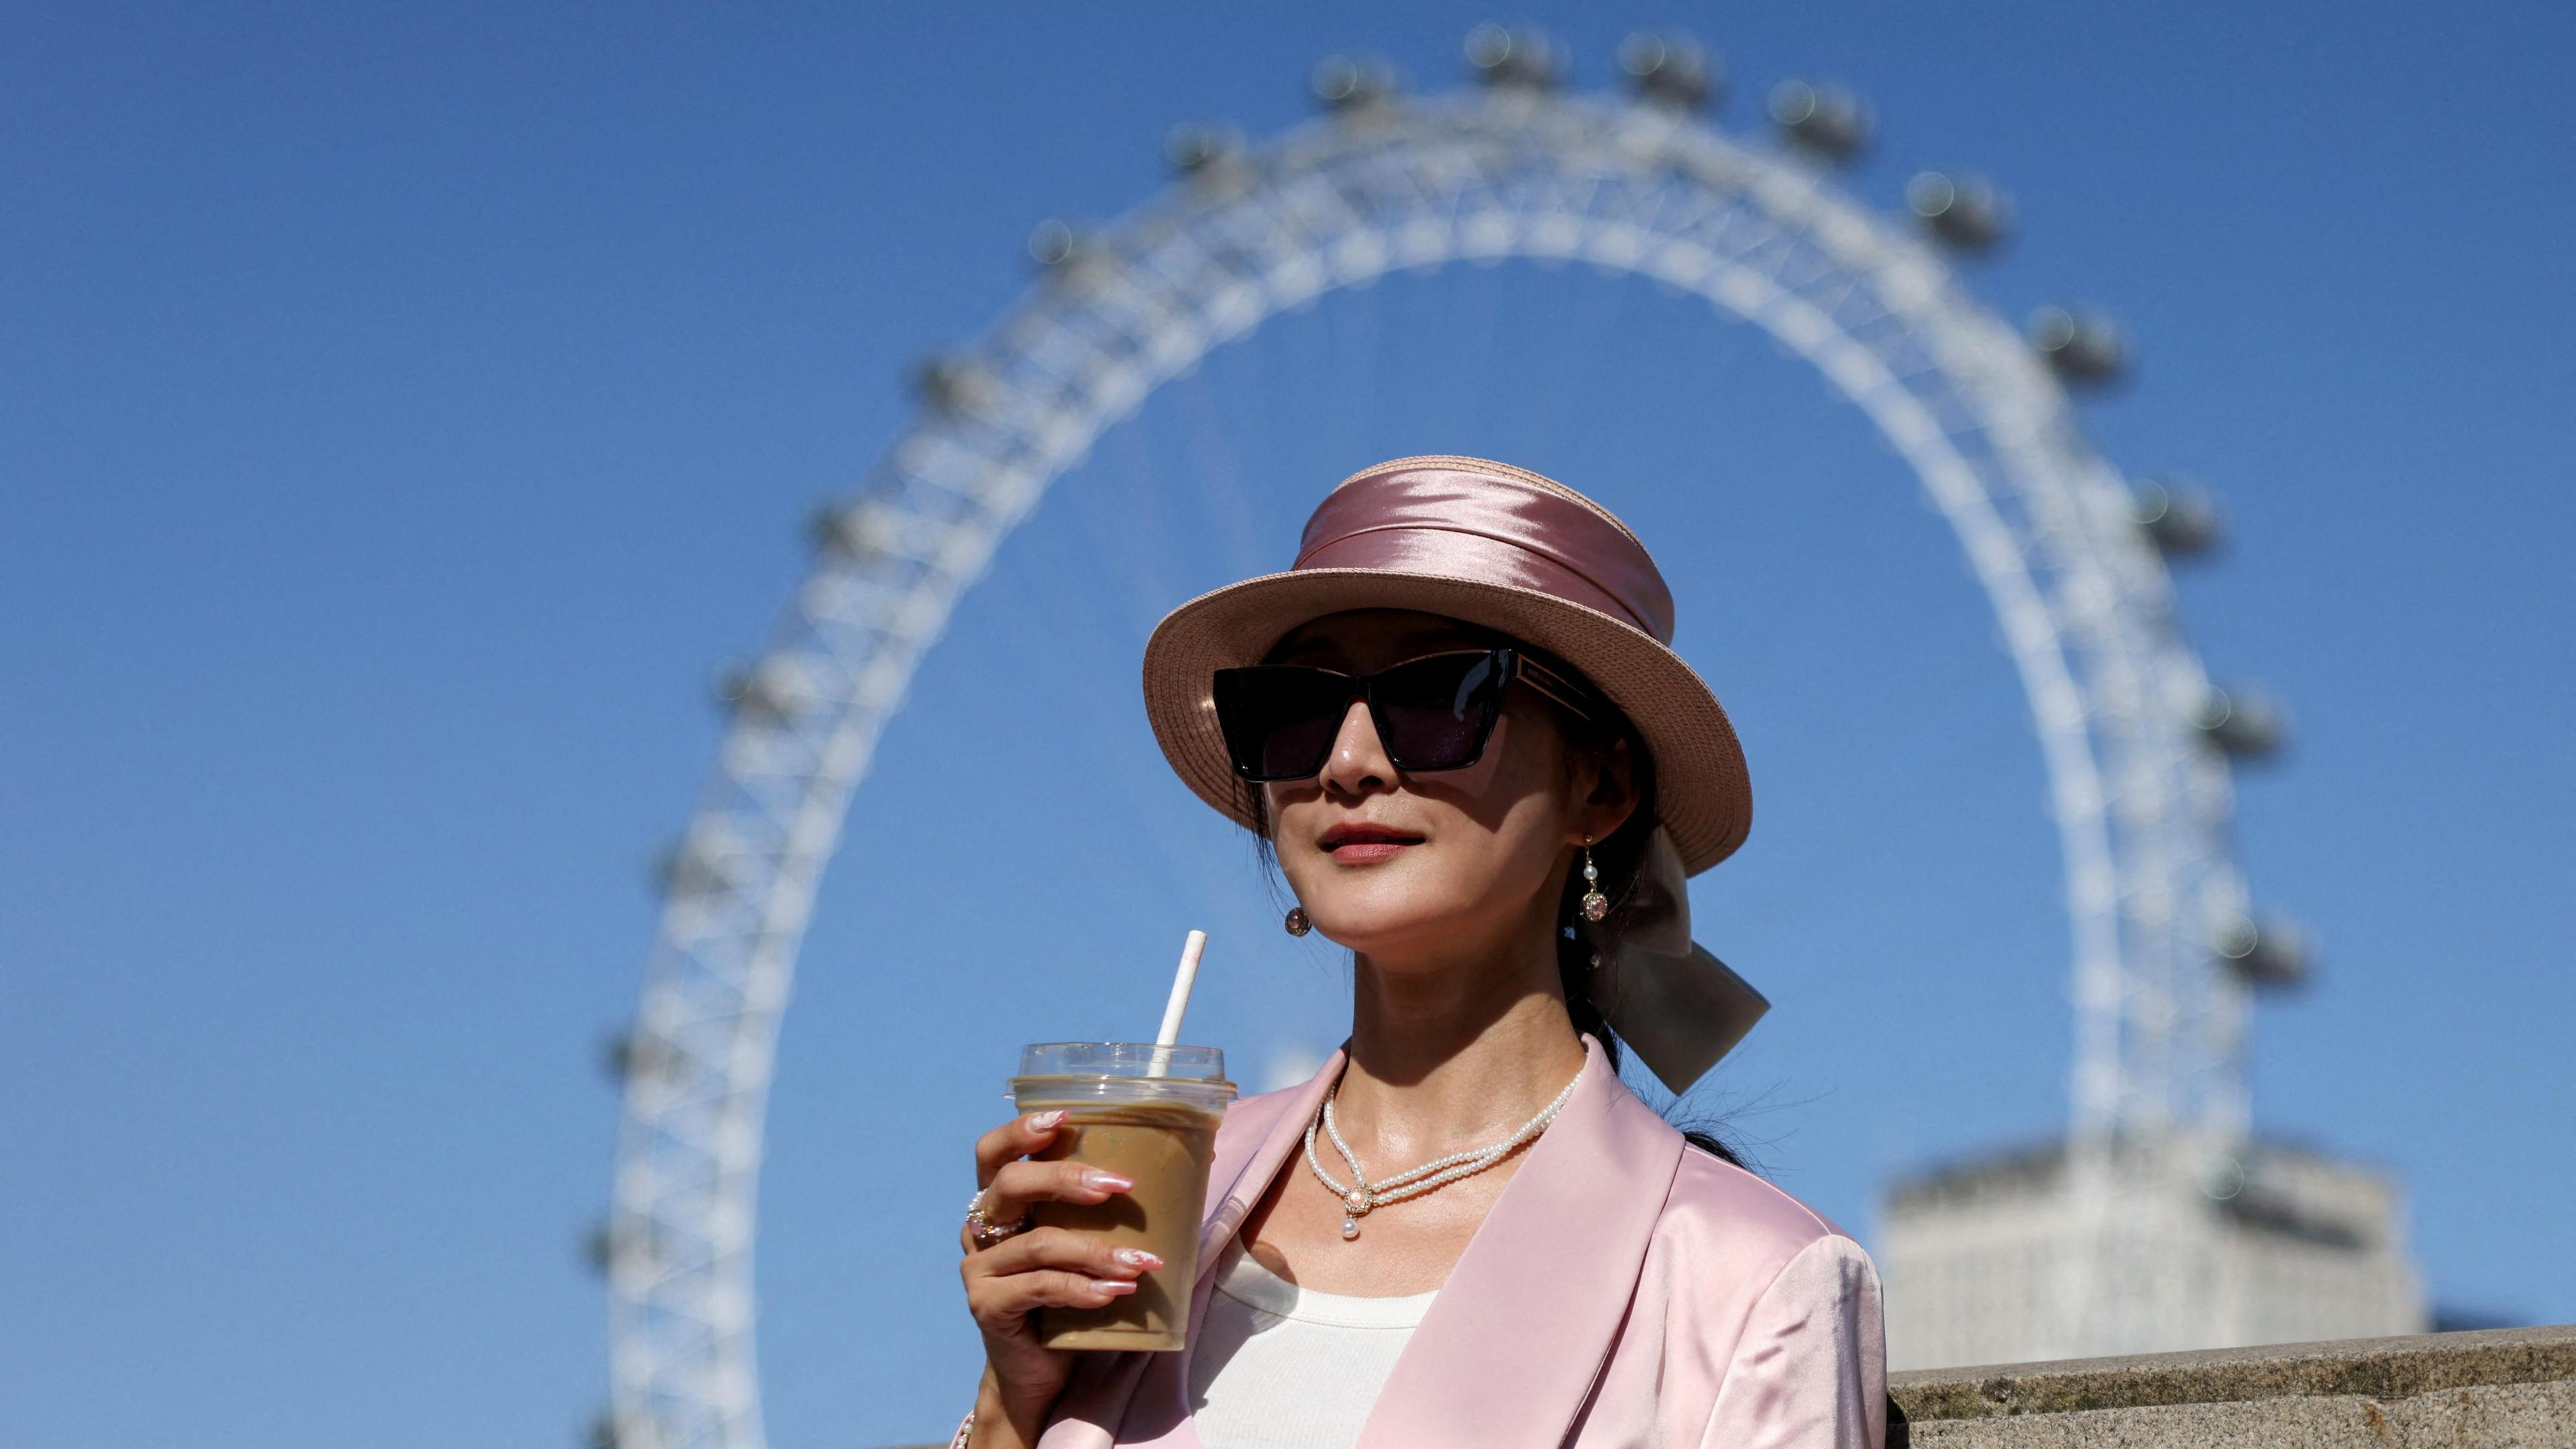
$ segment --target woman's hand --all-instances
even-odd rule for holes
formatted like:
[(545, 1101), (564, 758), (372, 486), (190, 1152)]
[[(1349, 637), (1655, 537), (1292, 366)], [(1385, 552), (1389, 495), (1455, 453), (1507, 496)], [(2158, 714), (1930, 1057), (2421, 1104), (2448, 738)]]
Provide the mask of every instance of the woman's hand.
[[(1040, 1307), (1098, 1308), (1134, 1292), (1139, 1275), (1164, 1266), (1159, 1257), (1139, 1249), (1114, 1249), (1097, 1239), (1054, 1227), (1039, 1227), (978, 1250), (969, 1231), (961, 1229), (962, 1273), (968, 1306), (983, 1336), (987, 1358), (972, 1443), (979, 1448), (1032, 1444), (1071, 1372), (1073, 1355), (1040, 1344), (1030, 1315)], [(987, 1223), (997, 1226), (1018, 1222), (1038, 1202), (1097, 1204), (1134, 1187), (1131, 1179), (1071, 1161), (1038, 1162), (1026, 1158), (1052, 1144), (1065, 1116), (1060, 1110), (1023, 1115), (983, 1135), (976, 1144), (977, 1175)]]

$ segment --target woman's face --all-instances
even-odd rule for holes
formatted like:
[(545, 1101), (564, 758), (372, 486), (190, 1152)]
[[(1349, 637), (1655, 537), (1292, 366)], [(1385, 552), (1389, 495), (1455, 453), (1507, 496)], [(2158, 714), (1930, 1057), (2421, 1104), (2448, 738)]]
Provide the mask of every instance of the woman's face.
[[(1574, 846), (1608, 836), (1629, 813), (1623, 757), (1613, 762), (1610, 781), (1592, 754), (1572, 750), (1552, 706), (1526, 687), (1513, 686), (1479, 761), (1462, 769), (1405, 775), (1390, 763), (1363, 701), (1351, 702), (1324, 767), (1315, 779), (1264, 785), (1276, 856), (1304, 911), (1322, 934), (1386, 966), (1493, 949), (1510, 933), (1551, 927)], [(1325, 616), (1294, 631), (1269, 662), (1317, 666), (1357, 676), (1436, 651), (1492, 647), (1496, 636), (1440, 615), (1369, 609)]]

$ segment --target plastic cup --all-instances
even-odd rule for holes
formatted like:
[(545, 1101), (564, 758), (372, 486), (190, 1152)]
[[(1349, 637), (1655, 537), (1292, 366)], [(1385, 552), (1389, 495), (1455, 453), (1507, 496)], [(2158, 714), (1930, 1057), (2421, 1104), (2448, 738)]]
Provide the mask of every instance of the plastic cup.
[(1217, 1048), (1123, 1043), (1053, 1043), (1027, 1046), (1010, 1086), (1019, 1112), (1061, 1109), (1068, 1115), (1042, 1160), (1069, 1159), (1122, 1174), (1136, 1185), (1098, 1205), (1040, 1203), (1032, 1210), (1036, 1225), (1059, 1227), (1155, 1253), (1165, 1266), (1140, 1276), (1137, 1291), (1098, 1309), (1044, 1309), (1039, 1312), (1038, 1336), (1058, 1349), (1173, 1351), (1183, 1348), (1197, 1269), (1197, 1249), (1217, 1128), (1237, 1088), (1224, 1077), (1223, 1053)]

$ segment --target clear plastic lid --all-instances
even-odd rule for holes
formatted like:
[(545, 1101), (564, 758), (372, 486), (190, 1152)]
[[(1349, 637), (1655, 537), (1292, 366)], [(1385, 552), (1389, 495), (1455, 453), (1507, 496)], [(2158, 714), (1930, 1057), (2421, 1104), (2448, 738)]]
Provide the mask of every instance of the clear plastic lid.
[(1024, 1046), (1018, 1072), (1019, 1076), (1090, 1076), (1166, 1078), (1205, 1082), (1224, 1082), (1223, 1050), (1213, 1047), (1177, 1045), (1168, 1047), (1134, 1043), (1066, 1042)]
[(1025, 1047), (1011, 1087), (1014, 1096), (1023, 1100), (1178, 1101), (1220, 1111), (1236, 1094), (1236, 1084), (1225, 1079), (1222, 1049), (1202, 1046), (1159, 1046), (1135, 1043), (1072, 1042), (1035, 1044)]

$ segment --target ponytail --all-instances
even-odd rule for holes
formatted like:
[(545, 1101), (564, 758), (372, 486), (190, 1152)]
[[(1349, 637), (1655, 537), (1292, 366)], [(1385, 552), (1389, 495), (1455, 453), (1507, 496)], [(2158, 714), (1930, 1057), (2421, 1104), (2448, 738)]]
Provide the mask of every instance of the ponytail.
[[(1657, 820), (1653, 761), (1624, 717), (1586, 723), (1562, 715), (1571, 743), (1596, 755), (1605, 765), (1620, 738), (1628, 740), (1636, 803), (1627, 820), (1611, 836), (1589, 847), (1599, 878), (1597, 886), (1611, 903), (1600, 922), (1585, 921), (1580, 910), (1581, 897), (1596, 885), (1583, 879), (1579, 860), (1560, 893), (1556, 950), (1561, 988), (1574, 1029), (1599, 1040), (1608, 1066), (1616, 1073), (1622, 1062), (1622, 1047), (1593, 991), (1596, 964), (1616, 951), (1630, 919), (1636, 884)], [(1687, 1143), (1738, 1168), (1748, 1166), (1736, 1150), (1704, 1124), (1678, 1125)]]

